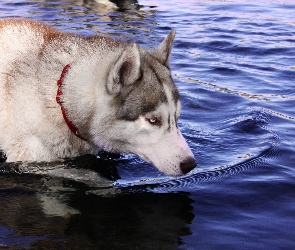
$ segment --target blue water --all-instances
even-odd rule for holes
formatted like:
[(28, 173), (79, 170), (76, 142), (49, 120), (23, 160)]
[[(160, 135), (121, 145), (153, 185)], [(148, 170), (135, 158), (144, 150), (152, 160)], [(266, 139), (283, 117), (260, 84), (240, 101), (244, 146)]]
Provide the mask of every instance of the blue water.
[(295, 249), (295, 241), (295, 127), (295, 2), (290, 0), (238, 1), (192, 1), (157, 1), (139, 0), (139, 4), (127, 4), (119, 9), (107, 8), (94, 1), (66, 1), (15, 0), (0, 2), (0, 17), (24, 17), (40, 20), (64, 31), (69, 31), (84, 35), (107, 33), (118, 39), (130, 42), (137, 42), (146, 49), (153, 49), (173, 28), (177, 32), (171, 63), (172, 74), (181, 94), (182, 112), (179, 126), (193, 151), (199, 166), (186, 177), (174, 178), (165, 176), (148, 164), (132, 155), (124, 155), (119, 158), (103, 155), (97, 160), (89, 156), (64, 162), (37, 164), (2, 164), (0, 178), (0, 246), (12, 249)]

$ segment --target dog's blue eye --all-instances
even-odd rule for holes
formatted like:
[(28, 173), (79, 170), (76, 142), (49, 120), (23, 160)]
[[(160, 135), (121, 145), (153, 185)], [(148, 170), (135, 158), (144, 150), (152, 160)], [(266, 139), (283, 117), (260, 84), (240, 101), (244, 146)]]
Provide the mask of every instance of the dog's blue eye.
[(148, 120), (150, 121), (149, 122), (152, 124), (153, 124), (157, 122), (157, 118), (152, 118)]
[(151, 117), (153, 118), (148, 118), (147, 121), (152, 125), (160, 127), (162, 124), (161, 119), (160, 119), (156, 117)]

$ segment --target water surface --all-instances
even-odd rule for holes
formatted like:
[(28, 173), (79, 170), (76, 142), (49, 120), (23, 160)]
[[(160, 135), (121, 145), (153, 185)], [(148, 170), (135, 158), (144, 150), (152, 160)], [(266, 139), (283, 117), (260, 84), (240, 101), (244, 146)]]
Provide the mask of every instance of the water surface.
[(25, 17), (43, 21), (60, 29), (84, 35), (93, 35), (101, 32), (127, 42), (137, 42), (149, 51), (158, 45), (171, 29), (175, 29), (177, 33), (171, 60), (172, 73), (181, 95), (183, 109), (179, 125), (193, 152), (199, 166), (187, 176), (176, 178), (168, 177), (133, 155), (124, 155), (119, 158), (102, 155), (97, 161), (94, 157), (88, 156), (63, 162), (30, 164), (2, 164), (0, 178), (0, 245), (9, 249), (239, 249), (293, 249), (295, 245), (295, 169), (294, 165), (295, 155), (294, 141), (295, 137), (295, 3), (291, 1), (241, 1), (237, 0), (227, 1), (141, 1), (137, 4), (120, 5), (119, 9), (92, 1), (67, 1), (15, 0), (0, 3), (0, 17)]

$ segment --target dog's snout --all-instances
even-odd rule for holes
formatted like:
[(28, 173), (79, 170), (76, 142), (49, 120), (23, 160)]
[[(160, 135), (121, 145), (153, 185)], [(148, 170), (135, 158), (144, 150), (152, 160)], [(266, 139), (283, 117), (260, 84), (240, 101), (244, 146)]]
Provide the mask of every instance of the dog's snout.
[(183, 174), (186, 174), (196, 167), (196, 165), (197, 165), (195, 160), (193, 160), (195, 159), (191, 157), (184, 160), (184, 161), (180, 163), (180, 168)]

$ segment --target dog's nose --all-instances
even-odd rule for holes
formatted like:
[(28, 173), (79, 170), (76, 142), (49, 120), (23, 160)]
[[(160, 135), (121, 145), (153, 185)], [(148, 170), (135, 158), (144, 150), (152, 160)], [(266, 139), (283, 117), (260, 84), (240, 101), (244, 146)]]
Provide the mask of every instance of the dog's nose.
[(184, 161), (180, 163), (180, 168), (183, 174), (186, 174), (196, 167), (196, 165), (197, 165), (195, 160), (193, 160), (195, 159), (191, 157), (184, 160)]

